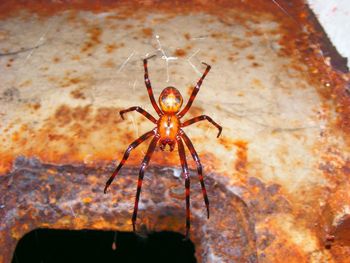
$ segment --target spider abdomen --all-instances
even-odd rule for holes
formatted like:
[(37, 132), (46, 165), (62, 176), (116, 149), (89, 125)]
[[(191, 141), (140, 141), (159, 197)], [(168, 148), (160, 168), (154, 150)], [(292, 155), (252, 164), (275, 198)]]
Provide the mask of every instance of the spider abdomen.
[(176, 137), (179, 131), (180, 127), (180, 122), (178, 118), (175, 114), (165, 114), (160, 117), (160, 118), (157, 125), (159, 136), (160, 134), (160, 149), (163, 150), (165, 149), (166, 145), (169, 145), (171, 152), (174, 148), (176, 143)]

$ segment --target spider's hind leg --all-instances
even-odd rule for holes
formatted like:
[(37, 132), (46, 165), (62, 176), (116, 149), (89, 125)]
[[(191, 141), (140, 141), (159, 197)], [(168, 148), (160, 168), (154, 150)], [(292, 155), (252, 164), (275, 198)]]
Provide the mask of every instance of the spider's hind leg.
[(181, 164), (185, 179), (185, 187), (186, 207), (186, 239), (190, 238), (189, 237), (190, 225), (190, 179), (187, 162), (186, 159), (185, 151), (183, 143), (180, 136), (177, 139), (179, 155), (180, 157)]
[(135, 199), (133, 215), (132, 217), (133, 231), (135, 231), (135, 224), (137, 216), (139, 199), (140, 197), (141, 189), (145, 170), (148, 165), (152, 155), (156, 147), (158, 141), (160, 137), (159, 134), (156, 134), (154, 138), (152, 140), (149, 146), (146, 154), (142, 162), (140, 170), (139, 175), (137, 186), (137, 190)]
[(182, 131), (181, 132), (181, 136), (189, 150), (190, 150), (192, 156), (197, 165), (197, 170), (199, 177), (200, 182), (203, 196), (206, 207), (207, 213), (207, 218), (209, 218), (209, 201), (203, 177), (202, 168), (202, 166), (198, 155), (191, 141), (187, 135)]
[(104, 190), (104, 193), (106, 193), (108, 188), (121, 168), (129, 157), (131, 151), (144, 141), (146, 140), (153, 135), (154, 135), (155, 131), (153, 130), (146, 133), (140, 137), (132, 143), (129, 146), (125, 152), (122, 159), (120, 163), (114, 171), (111, 176), (106, 183)]

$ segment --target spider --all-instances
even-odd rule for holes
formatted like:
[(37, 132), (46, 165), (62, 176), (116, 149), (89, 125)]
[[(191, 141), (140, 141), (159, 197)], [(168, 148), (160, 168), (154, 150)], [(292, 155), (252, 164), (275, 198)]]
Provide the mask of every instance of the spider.
[(217, 137), (221, 135), (222, 127), (212, 120), (209, 116), (203, 115), (190, 119), (184, 122), (180, 121), (190, 108), (199, 90), (204, 79), (210, 70), (212, 66), (202, 62), (207, 68), (197, 83), (193, 90), (189, 100), (184, 108), (180, 111), (183, 101), (182, 96), (178, 90), (171, 86), (165, 88), (161, 93), (159, 99), (160, 108), (155, 100), (151, 84), (148, 73), (147, 59), (143, 59), (144, 71), (144, 79), (150, 100), (153, 107), (159, 116), (158, 120), (146, 111), (140, 107), (136, 106), (120, 111), (121, 118), (124, 119), (124, 114), (128, 112), (135, 111), (140, 113), (157, 126), (154, 129), (144, 134), (132, 143), (129, 146), (125, 152), (121, 161), (106, 183), (104, 190), (104, 194), (128, 158), (131, 151), (147, 139), (153, 136), (145, 156), (142, 162), (139, 174), (136, 194), (132, 219), (133, 231), (135, 231), (135, 224), (137, 216), (139, 199), (145, 170), (158, 143), (161, 150), (165, 151), (167, 144), (172, 152), (177, 144), (183, 173), (185, 178), (186, 219), (186, 238), (189, 238), (190, 222), (190, 179), (188, 167), (186, 159), (184, 144), (185, 143), (189, 150), (197, 166), (197, 170), (204, 200), (207, 212), (207, 218), (209, 218), (209, 202), (203, 178), (202, 167), (199, 157), (191, 141), (182, 128), (203, 120), (207, 120), (219, 130)]

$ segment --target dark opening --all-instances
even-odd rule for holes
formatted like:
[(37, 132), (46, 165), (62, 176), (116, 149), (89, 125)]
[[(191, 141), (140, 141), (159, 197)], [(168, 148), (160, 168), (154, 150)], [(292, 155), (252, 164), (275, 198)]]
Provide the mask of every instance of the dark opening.
[[(197, 262), (194, 255), (195, 250), (194, 245), (190, 240), (185, 240), (183, 235), (175, 232), (155, 232), (142, 236), (136, 234), (131, 232), (119, 232), (105, 231), (100, 231), (86, 230), (76, 231), (44, 229), (37, 229), (25, 235), (19, 242), (16, 248), (12, 263), (48, 263), (57, 262), (61, 263), (74, 262), (82, 262), (86, 263), (91, 262), (157, 262), (192, 262)], [(114, 247), (113, 242), (116, 238), (116, 248)]]

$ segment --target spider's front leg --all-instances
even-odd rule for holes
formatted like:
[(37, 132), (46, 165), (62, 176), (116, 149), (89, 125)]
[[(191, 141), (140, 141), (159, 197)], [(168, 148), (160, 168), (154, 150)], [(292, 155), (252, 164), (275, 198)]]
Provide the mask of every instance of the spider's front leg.
[(178, 136), (177, 139), (179, 155), (182, 168), (185, 179), (185, 188), (186, 208), (186, 235), (185, 235), (187, 239), (189, 238), (190, 224), (190, 177), (187, 164), (184, 146), (180, 136)]
[(196, 117), (195, 117), (182, 123), (181, 127), (185, 127), (200, 121), (205, 120), (209, 121), (212, 124), (219, 130), (217, 137), (217, 139), (220, 135), (222, 131), (222, 126), (221, 126), (215, 122), (212, 118), (206, 115), (201, 115)]
[(148, 93), (149, 97), (153, 107), (159, 116), (163, 115), (163, 114), (155, 100), (153, 93), (152, 87), (151, 84), (148, 73), (147, 61), (148, 63), (147, 59), (144, 59), (143, 61), (144, 67), (144, 71), (145, 71), (144, 75), (144, 79), (145, 83)]
[(132, 217), (133, 231), (135, 231), (135, 224), (137, 216), (139, 199), (140, 197), (141, 189), (145, 170), (148, 165), (152, 155), (156, 147), (158, 141), (160, 137), (161, 136), (157, 133), (153, 139), (152, 140), (149, 146), (146, 154), (142, 162), (141, 167), (139, 172), (139, 176), (138, 180), (137, 189), (134, 206), (133, 216)]
[(135, 111), (139, 112), (140, 113), (155, 124), (157, 124), (157, 120), (150, 114), (146, 111), (140, 107), (138, 106), (133, 106), (135, 107), (131, 107), (127, 109), (120, 111), (120, 115), (123, 120), (124, 120), (124, 114), (128, 112)]
[(180, 118), (181, 118), (185, 115), (190, 108), (197, 94), (198, 93), (204, 79), (210, 70), (211, 68), (211, 66), (203, 62), (201, 63), (207, 66), (205, 71), (202, 76), (198, 81), (195, 87), (192, 92), (189, 100), (186, 105), (181, 112), (176, 115)]

